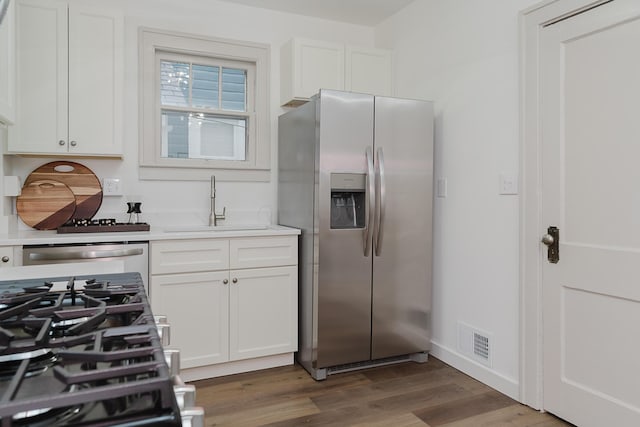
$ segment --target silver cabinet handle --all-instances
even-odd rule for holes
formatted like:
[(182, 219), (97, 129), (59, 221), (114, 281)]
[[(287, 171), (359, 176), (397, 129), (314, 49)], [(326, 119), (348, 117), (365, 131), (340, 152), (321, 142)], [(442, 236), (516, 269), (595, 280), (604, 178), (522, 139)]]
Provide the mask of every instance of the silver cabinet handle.
[(63, 146), (67, 143), (63, 140), (59, 140), (58, 143), (60, 146)]
[(366, 205), (365, 210), (365, 221), (363, 235), (364, 256), (368, 258), (371, 248), (371, 236), (370, 234), (372, 214), (375, 204), (375, 192), (374, 169), (371, 147), (367, 147), (365, 153), (367, 165), (365, 201)]
[(377, 154), (377, 166), (376, 170), (377, 174), (376, 180), (378, 184), (377, 188), (379, 189), (379, 202), (377, 206), (378, 210), (377, 215), (377, 221), (374, 227), (375, 253), (376, 256), (380, 256), (382, 248), (383, 238), (384, 224), (386, 205), (386, 178), (385, 174), (383, 150), (379, 147)]
[(232, 281), (234, 284), (238, 282), (238, 279), (237, 278), (233, 278)]
[(1, 259), (3, 263), (5, 263), (9, 262), (10, 259), (8, 255), (7, 257), (6, 255), (1, 258)]
[(226, 283), (227, 285), (229, 281), (227, 280), (229, 279), (223, 279), (222, 283), (226, 285)]
[(73, 139), (70, 143), (71, 146), (75, 147), (77, 144), (78, 143), (74, 140)]
[(141, 255), (143, 252), (143, 248), (133, 248), (129, 249), (103, 250), (87, 250), (71, 251), (62, 253), (58, 252), (46, 253), (33, 252), (29, 254), (29, 259), (33, 261), (63, 260), (86, 259), (110, 258), (115, 257), (124, 257), (137, 255)]

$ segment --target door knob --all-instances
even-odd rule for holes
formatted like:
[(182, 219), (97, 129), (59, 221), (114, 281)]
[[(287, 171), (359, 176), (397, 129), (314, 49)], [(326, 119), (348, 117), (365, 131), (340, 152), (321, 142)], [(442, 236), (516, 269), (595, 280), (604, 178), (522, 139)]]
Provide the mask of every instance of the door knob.
[(551, 246), (555, 241), (554, 237), (550, 234), (545, 234), (542, 238), (541, 242), (547, 246)]

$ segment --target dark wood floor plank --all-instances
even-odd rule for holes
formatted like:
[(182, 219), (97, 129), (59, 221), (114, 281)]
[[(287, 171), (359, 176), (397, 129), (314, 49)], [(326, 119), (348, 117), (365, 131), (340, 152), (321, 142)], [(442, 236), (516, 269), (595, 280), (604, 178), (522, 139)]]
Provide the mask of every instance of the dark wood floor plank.
[(205, 419), (205, 424), (209, 426), (224, 427), (222, 426), (237, 427), (252, 427), (265, 426), (281, 420), (297, 419), (301, 417), (311, 415), (319, 412), (319, 409), (307, 398), (300, 398), (298, 399), (288, 400), (273, 404), (268, 406), (239, 408), (232, 413), (220, 414), (213, 412), (207, 413)]
[(430, 427), (426, 423), (417, 417), (412, 413), (403, 413), (396, 416), (383, 416), (374, 421), (360, 422), (351, 426), (352, 427), (423, 427)]
[(513, 405), (500, 409), (471, 417), (442, 425), (441, 427), (493, 427), (497, 426), (512, 427), (571, 427), (572, 425), (557, 418), (550, 414), (542, 413), (524, 405), (514, 402)]
[(412, 362), (328, 376), (328, 380), (317, 382), (299, 366), (290, 366), (195, 382), (197, 389), (197, 405), (205, 408), (207, 426), (262, 427), (334, 426), (367, 427), (481, 427), (498, 426), (521, 427), (557, 427), (571, 426), (548, 414), (541, 413), (518, 403), (431, 356), (426, 364), (418, 364)]
[(370, 383), (367, 378), (359, 374), (333, 378), (329, 381), (315, 382), (304, 370), (298, 369), (294, 371), (281, 368), (274, 368), (269, 376), (264, 376), (261, 371), (255, 381), (244, 376), (237, 381), (228, 381), (218, 385), (207, 382), (196, 382), (198, 401), (203, 402), (202, 406), (209, 412), (222, 413), (232, 412), (245, 405), (250, 405), (254, 407), (268, 406), (283, 401), (296, 398), (300, 396), (313, 397), (317, 395), (331, 394), (333, 390), (344, 390)]
[[(385, 377), (386, 379), (370, 383), (347, 389), (338, 389), (334, 393), (318, 395), (312, 398), (315, 404), (322, 410), (329, 409), (361, 402), (370, 402), (379, 399), (388, 399), (397, 396), (403, 396), (409, 393), (426, 394), (427, 390), (451, 384), (455, 382), (455, 370), (449, 367), (445, 369), (429, 371), (403, 377)], [(332, 381), (331, 377), (326, 381)]]
[(438, 406), (420, 410), (413, 412), (417, 417), (428, 423), (431, 427), (435, 427), (455, 421), (467, 418), (513, 405), (513, 400), (506, 396), (496, 391), (490, 391), (485, 393), (455, 400), (447, 402)]
[(450, 367), (436, 358), (430, 357), (428, 361), (424, 363), (416, 363), (410, 362), (384, 366), (367, 369), (362, 371), (364, 375), (372, 381), (380, 381), (388, 379), (407, 376)]

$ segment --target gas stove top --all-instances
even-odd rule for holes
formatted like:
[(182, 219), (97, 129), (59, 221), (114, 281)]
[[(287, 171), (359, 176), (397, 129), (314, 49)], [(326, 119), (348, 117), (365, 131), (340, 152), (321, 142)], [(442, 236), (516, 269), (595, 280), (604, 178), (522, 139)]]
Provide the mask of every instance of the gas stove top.
[(136, 273), (117, 274), (0, 282), (0, 423), (1, 427), (16, 426), (181, 426), (180, 414), (173, 388), (173, 383), (140, 275)]

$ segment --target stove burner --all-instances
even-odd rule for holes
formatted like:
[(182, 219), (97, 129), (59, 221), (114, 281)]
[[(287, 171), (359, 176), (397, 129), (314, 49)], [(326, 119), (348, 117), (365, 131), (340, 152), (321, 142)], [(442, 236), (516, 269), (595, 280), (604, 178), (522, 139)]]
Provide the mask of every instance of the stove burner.
[(87, 321), (91, 318), (87, 317), (80, 317), (72, 319), (64, 320), (63, 320), (56, 322), (52, 322), (51, 327), (55, 329), (65, 329), (71, 326), (73, 326)]
[(11, 377), (25, 360), (29, 362), (25, 370), (25, 378), (36, 376), (43, 373), (55, 365), (58, 358), (50, 349), (43, 348), (38, 350), (0, 356), (0, 380)]
[[(81, 404), (80, 405), (58, 408), (54, 408), (48, 407), (29, 410), (17, 413), (11, 418), (19, 425), (27, 425), (30, 427), (48, 427), (54, 425), (67, 425), (71, 422), (83, 412), (85, 405)], [(80, 388), (74, 384), (65, 392), (73, 392)], [(87, 405), (95, 405), (95, 403), (90, 403)]]
[(51, 350), (46, 348), (42, 348), (33, 351), (29, 351), (22, 353), (17, 353), (5, 355), (0, 355), (0, 363), (21, 361), (27, 359), (33, 359), (38, 358), (46, 354), (51, 354)]

